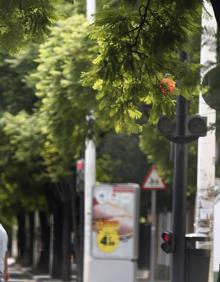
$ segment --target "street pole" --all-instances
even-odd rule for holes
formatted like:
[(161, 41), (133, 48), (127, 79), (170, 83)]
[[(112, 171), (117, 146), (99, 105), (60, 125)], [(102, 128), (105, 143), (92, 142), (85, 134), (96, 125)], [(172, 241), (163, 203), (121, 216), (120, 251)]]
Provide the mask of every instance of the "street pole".
[(96, 11), (96, 0), (87, 0), (86, 3), (86, 10), (87, 20), (91, 22), (95, 21), (94, 20), (94, 15)]
[(152, 190), (151, 195), (151, 214), (152, 218), (151, 231), (151, 248), (150, 255), (151, 255), (150, 262), (150, 281), (153, 282), (155, 281), (155, 249), (156, 239), (155, 241), (156, 233), (156, 206), (157, 192), (156, 190)]
[[(186, 216), (186, 196), (187, 174), (187, 144), (175, 143), (174, 160), (174, 176), (173, 199), (173, 223), (174, 245), (174, 251), (172, 255), (171, 266), (171, 282), (185, 282), (185, 238)], [(177, 101), (176, 119), (177, 133), (179, 137), (185, 137), (186, 133), (186, 121), (188, 110), (188, 103), (183, 96), (178, 96)]]
[[(86, 139), (85, 160), (85, 180), (84, 203), (84, 237), (83, 260), (83, 282), (90, 282), (91, 260), (92, 260), (91, 253), (91, 228), (92, 228), (91, 224), (92, 220), (92, 188), (96, 182), (96, 148), (95, 143), (92, 136)], [(94, 22), (94, 15), (96, 11), (96, 0), (86, 0), (86, 14), (88, 22)], [(87, 118), (94, 118), (91, 116)]]
[(90, 263), (92, 258), (91, 257), (91, 231), (92, 225), (91, 227), (92, 217), (92, 188), (95, 184), (96, 180), (96, 149), (94, 141), (92, 139), (88, 139), (86, 140), (85, 163), (85, 187), (84, 204), (85, 202), (84, 209), (85, 216), (84, 219), (84, 262), (83, 271), (84, 269), (83, 277), (83, 281), (85, 282), (89, 282), (90, 280)]
[[(166, 136), (167, 139), (175, 143), (174, 152), (174, 176), (173, 199), (173, 204), (172, 208), (173, 212), (172, 225), (172, 246), (171, 250), (166, 248), (166, 245), (162, 244), (162, 249), (167, 253), (172, 253), (171, 266), (171, 282), (185, 282), (185, 250), (186, 252), (185, 246), (186, 218), (186, 199), (187, 177), (187, 159), (188, 157), (187, 144), (198, 139), (200, 137), (206, 136), (207, 130), (206, 118), (201, 116), (192, 116), (188, 117), (188, 108), (189, 106), (187, 100), (181, 95), (177, 97), (176, 118), (175, 124), (169, 118), (161, 117), (158, 123), (158, 128), (161, 133)], [(182, 51), (180, 55), (180, 59), (183, 63), (187, 58), (186, 53)]]

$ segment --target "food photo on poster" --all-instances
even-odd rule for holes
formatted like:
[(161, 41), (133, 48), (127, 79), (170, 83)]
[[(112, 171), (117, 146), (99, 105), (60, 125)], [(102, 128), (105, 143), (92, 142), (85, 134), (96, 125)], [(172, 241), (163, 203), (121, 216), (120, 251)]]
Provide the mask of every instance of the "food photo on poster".
[(94, 187), (93, 192), (92, 229), (92, 256), (99, 258), (113, 258), (132, 259), (136, 256), (135, 251), (136, 244), (137, 222), (138, 214), (137, 216), (138, 194), (139, 190), (137, 189), (137, 185), (103, 185)]

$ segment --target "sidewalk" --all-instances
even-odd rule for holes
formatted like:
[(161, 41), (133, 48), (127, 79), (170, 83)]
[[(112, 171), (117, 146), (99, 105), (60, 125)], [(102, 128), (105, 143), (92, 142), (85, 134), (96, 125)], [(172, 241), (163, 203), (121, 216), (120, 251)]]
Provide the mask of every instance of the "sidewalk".
[(24, 268), (17, 264), (13, 263), (14, 264), (9, 264), (9, 282), (37, 282), (34, 279), (32, 274), (29, 268)]
[[(57, 279), (53, 279), (48, 275), (35, 275), (32, 273), (30, 268), (21, 267), (20, 265), (15, 263), (16, 262), (10, 259), (9, 262), (9, 269), (10, 277), (9, 282), (62, 282), (62, 281)], [(137, 273), (137, 277), (136, 282), (150, 282), (149, 277), (149, 271), (145, 270), (139, 270)], [(74, 274), (69, 282), (76, 282), (76, 277)], [(155, 279), (155, 282), (169, 282), (167, 281), (156, 281)]]

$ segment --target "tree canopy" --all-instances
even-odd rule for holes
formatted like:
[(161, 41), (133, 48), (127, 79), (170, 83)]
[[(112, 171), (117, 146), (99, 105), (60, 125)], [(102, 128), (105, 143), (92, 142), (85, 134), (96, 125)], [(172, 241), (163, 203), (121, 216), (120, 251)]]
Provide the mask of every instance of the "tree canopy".
[(31, 40), (38, 40), (42, 38), (43, 34), (47, 31), (51, 23), (54, 16), (54, 12), (50, 1), (48, 0), (43, 1), (37, 0), (31, 0), (27, 1), (19, 0), (13, 1), (9, 0), (2, 0), (0, 3), (1, 14), (0, 15), (0, 20), (1, 24), (0, 29), (0, 47), (6, 50), (11, 49), (18, 49), (22, 44), (26, 43)]
[[(82, 0), (75, 3), (73, 0), (28, 0), (1, 0), (0, 3), (0, 49), (7, 52), (9, 51), (14, 52), (18, 50), (23, 46), (31, 42), (41, 42), (49, 32), (49, 28), (56, 20), (62, 16), (66, 16), (70, 11), (82, 11), (84, 4)], [(59, 8), (62, 4), (63, 8)], [(72, 6), (70, 9), (70, 5)]]
[[(162, 114), (173, 115), (176, 98), (181, 92), (188, 100), (198, 94), (197, 87), (199, 80), (199, 63), (200, 5), (199, 1), (105, 1), (97, 1), (98, 12), (94, 23), (90, 25), (79, 11), (83, 12), (85, 7), (82, 1), (67, 4), (61, 1), (45, 1), (41, 8), (40, 1), (30, 1), (30, 6), (8, 6), (4, 8), (10, 11), (9, 20), (14, 13), (22, 13), (24, 17), (28, 17), (28, 10), (41, 13), (45, 9), (45, 20), (40, 21), (35, 32), (27, 20), (29, 28), (21, 30), (20, 38), (13, 37), (9, 50), (24, 47), (16, 56), (1, 54), (0, 65), (1, 79), (0, 83), (1, 97), (0, 126), (1, 141), (0, 148), (0, 167), (3, 171), (0, 181), (0, 199), (9, 199), (12, 194), (16, 195), (14, 201), (29, 209), (36, 205), (33, 195), (44, 205), (42, 189), (45, 183), (55, 183), (73, 173), (75, 160), (83, 155), (85, 144), (85, 138), (91, 133), (90, 126), (86, 119), (91, 113), (95, 118), (94, 131), (98, 147), (98, 181), (140, 181), (146, 172), (144, 159), (137, 147), (138, 140), (137, 136), (128, 137), (125, 132), (141, 134), (141, 147), (148, 159), (148, 165), (156, 162), (165, 180), (172, 183), (172, 170), (169, 164), (169, 143), (157, 134), (149, 122), (154, 123)], [(164, 77), (174, 80), (178, 87), (171, 93), (161, 91), (161, 81)], [(35, 36), (41, 39), (44, 33), (48, 33), (42, 44), (30, 44), (27, 49), (26, 43)], [(182, 62), (179, 57), (180, 50), (185, 50), (188, 54), (188, 60)], [(121, 134), (116, 136), (112, 134), (114, 126)], [(136, 162), (135, 169), (131, 169), (130, 158)], [(195, 183), (190, 183), (191, 192), (195, 187)], [(10, 29), (8, 35), (4, 48), (10, 37)], [(195, 146), (191, 151), (195, 154)], [(23, 13), (19, 9), (26, 9)], [(144, 123), (140, 125), (140, 118)]]
[[(32, 79), (34, 84), (36, 84), (36, 94), (39, 98), (38, 108), (45, 125), (45, 132), (48, 132), (44, 156), (47, 161), (48, 166), (51, 161), (51, 170), (53, 166), (55, 170), (68, 171), (74, 164), (74, 160), (79, 157), (82, 150), (88, 126), (86, 122), (86, 117), (95, 106), (96, 103), (94, 93), (91, 89), (82, 87), (80, 83), (80, 75), (82, 71), (88, 69), (90, 62), (94, 56), (94, 45), (87, 35), (88, 24), (83, 16), (76, 15), (65, 20), (58, 22), (52, 29), (47, 41), (40, 47), (38, 60), (37, 58), (38, 65), (36, 73), (31, 76), (30, 80)], [(55, 156), (60, 160), (60, 165), (57, 167), (57, 160)], [(53, 148), (50, 155), (49, 151), (52, 145)]]
[[(154, 122), (163, 114), (170, 115), (174, 112), (176, 95), (180, 93), (189, 99), (194, 95), (198, 95), (199, 91), (194, 91), (198, 83), (199, 73), (199, 65), (197, 61), (194, 61), (193, 57), (189, 60), (182, 62), (179, 56), (181, 50), (188, 51), (188, 42), (184, 39), (192, 37), (190, 35), (195, 29), (199, 30), (200, 16), (199, 10), (201, 6), (198, 1), (186, 1), (183, 6), (183, 1), (131, 1), (108, 1), (101, 11), (97, 13), (95, 22), (91, 27), (91, 35), (92, 39), (97, 41), (99, 48), (99, 52), (90, 71), (83, 75), (83, 80), (85, 84), (91, 86), (98, 91), (99, 109), (106, 111), (108, 110), (111, 117), (115, 122), (117, 128), (123, 128), (123, 126), (132, 129), (136, 128), (134, 121), (142, 116), (140, 109), (141, 104), (150, 105), (150, 121)], [(168, 76), (178, 80), (178, 87), (175, 92), (169, 95), (162, 95), (160, 87), (160, 82), (164, 76)]]

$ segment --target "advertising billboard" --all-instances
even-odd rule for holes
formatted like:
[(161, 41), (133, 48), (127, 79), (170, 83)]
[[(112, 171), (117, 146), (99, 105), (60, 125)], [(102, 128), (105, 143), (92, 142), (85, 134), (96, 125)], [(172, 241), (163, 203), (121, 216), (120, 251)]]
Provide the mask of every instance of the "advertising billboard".
[(104, 184), (93, 187), (92, 228), (92, 256), (96, 258), (109, 259), (124, 259), (131, 260), (137, 258), (137, 247), (138, 225), (139, 197), (139, 186), (136, 184)]

